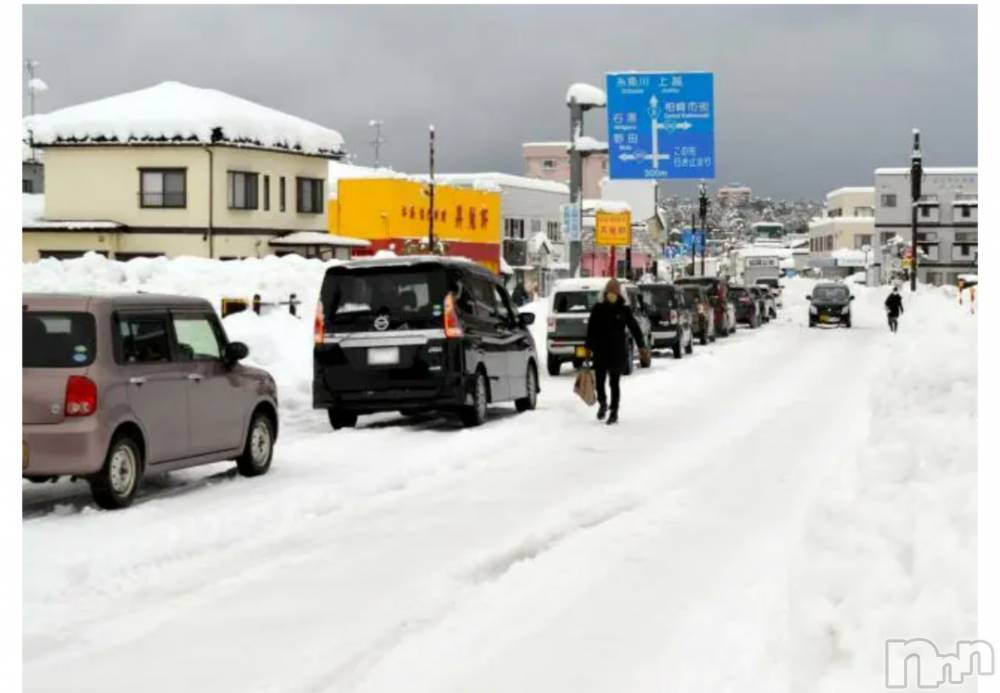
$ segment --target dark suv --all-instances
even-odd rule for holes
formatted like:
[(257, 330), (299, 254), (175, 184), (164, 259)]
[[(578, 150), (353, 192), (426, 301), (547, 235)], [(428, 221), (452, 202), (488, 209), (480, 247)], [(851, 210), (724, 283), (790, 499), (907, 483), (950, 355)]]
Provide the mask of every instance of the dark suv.
[(735, 332), (737, 322), (735, 305), (729, 294), (729, 286), (726, 279), (719, 277), (685, 277), (676, 280), (675, 284), (679, 286), (697, 285), (705, 287), (714, 312), (716, 334), (724, 337)]
[(712, 306), (705, 287), (697, 285), (685, 285), (682, 287), (685, 301), (691, 310), (693, 336), (698, 339), (701, 345), (705, 345), (710, 341), (714, 342), (716, 338), (716, 329)]
[(848, 287), (841, 283), (828, 282), (816, 284), (811, 294), (806, 297), (810, 302), (809, 311), (809, 327), (816, 327), (818, 323), (840, 325), (847, 328), (851, 328), (851, 309), (850, 302), (854, 300), (854, 296), (850, 294)]
[(467, 260), (434, 256), (406, 256), (353, 261), (326, 270), (315, 321), (313, 408), (326, 409), (333, 429), (355, 426), (359, 414), (398, 410), (405, 414), (431, 409), (458, 413), (465, 426), (477, 426), (486, 419), (488, 404), (512, 400), (519, 412), (534, 409), (539, 391), (536, 348), (528, 328), (535, 316), (530, 313), (518, 313), (501, 281), (484, 267)]
[(645, 311), (651, 323), (651, 349), (671, 349), (675, 358), (682, 358), (683, 353), (692, 353), (693, 339), (691, 310), (686, 302), (683, 290), (679, 287), (668, 284), (644, 284), (640, 287)]
[(734, 286), (729, 287), (729, 292), (734, 301), (737, 322), (746, 324), (751, 328), (758, 328), (761, 324), (761, 317), (758, 300), (745, 286)]

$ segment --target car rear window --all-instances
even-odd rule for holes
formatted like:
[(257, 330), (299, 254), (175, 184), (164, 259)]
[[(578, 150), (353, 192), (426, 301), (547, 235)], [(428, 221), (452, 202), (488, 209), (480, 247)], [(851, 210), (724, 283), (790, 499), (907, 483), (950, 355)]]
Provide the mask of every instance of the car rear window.
[(659, 311), (675, 309), (679, 307), (681, 302), (680, 297), (680, 292), (672, 287), (667, 286), (643, 288), (641, 291), (645, 304)]
[[(444, 299), (447, 291), (447, 276), (443, 267), (404, 267), (334, 268), (327, 272), (321, 291), (321, 300), (324, 307), (325, 328), (330, 332), (367, 331), (378, 329), (423, 329), (441, 325)], [(380, 318), (388, 318), (388, 325)], [(377, 319), (380, 326), (374, 326)]]
[(36, 368), (82, 367), (93, 363), (96, 353), (96, 329), (93, 315), (81, 312), (22, 312), (22, 366)]
[(581, 290), (579, 291), (561, 291), (556, 293), (553, 300), (554, 312), (559, 313), (563, 313), (584, 312), (589, 313), (593, 306), (600, 301), (600, 290)]
[(841, 286), (815, 286), (812, 296), (814, 300), (825, 301), (846, 301), (849, 295), (848, 288)]
[(700, 289), (696, 287), (689, 287), (691, 286), (683, 288), (683, 293), (687, 302), (692, 303), (698, 302), (702, 300), (702, 294)]

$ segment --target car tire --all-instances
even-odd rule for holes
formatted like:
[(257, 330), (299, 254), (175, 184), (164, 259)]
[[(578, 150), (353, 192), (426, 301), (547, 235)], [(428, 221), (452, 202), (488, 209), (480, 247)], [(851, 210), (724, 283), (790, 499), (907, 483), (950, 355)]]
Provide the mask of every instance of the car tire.
[(699, 344), (703, 346), (707, 344), (709, 340), (707, 328), (704, 328), (701, 333), (699, 339)]
[(474, 378), (473, 395), (473, 404), (462, 408), (461, 413), (461, 421), (465, 427), (475, 427), (480, 425), (485, 422), (488, 402), (488, 387), (485, 374), (481, 371), (477, 371)]
[(811, 328), (815, 328), (817, 325), (816, 321), (810, 318), (809, 321), (809, 327)]
[(848, 329), (851, 328), (851, 323), (850, 319), (849, 319), (842, 323), (843, 327), (848, 328)]
[(676, 359), (681, 359), (683, 356), (683, 350), (679, 341), (672, 347), (673, 357)]
[(143, 461), (139, 444), (128, 433), (117, 435), (112, 441), (101, 470), (89, 478), (92, 495), (96, 503), (102, 508), (110, 510), (124, 508), (131, 504), (141, 484), (143, 471)]
[(243, 476), (250, 477), (264, 475), (270, 468), (275, 440), (274, 431), (274, 426), (269, 416), (262, 411), (256, 411), (253, 416), (247, 434), (245, 446), (241, 455), (236, 459), (238, 472)]
[(335, 409), (328, 409), (328, 416), (330, 424), (335, 431), (344, 428), (352, 428), (356, 425), (358, 416), (356, 413), (339, 411)]
[(515, 407), (518, 412), (524, 412), (536, 409), (538, 388), (538, 380), (536, 370), (533, 363), (529, 363), (527, 367), (526, 376), (527, 396), (515, 400)]
[(583, 359), (574, 358), (572, 361), (572, 364), (575, 370), (580, 370), (582, 367), (584, 362)]
[(547, 370), (549, 375), (554, 377), (559, 375), (561, 367), (561, 361), (548, 355), (547, 360)]

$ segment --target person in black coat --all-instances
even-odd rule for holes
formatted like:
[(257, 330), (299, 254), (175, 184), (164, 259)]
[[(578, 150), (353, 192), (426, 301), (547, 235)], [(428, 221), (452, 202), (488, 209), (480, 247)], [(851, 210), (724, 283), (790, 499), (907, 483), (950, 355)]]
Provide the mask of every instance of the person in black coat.
[(602, 421), (609, 410), (604, 381), (610, 378), (611, 402), (607, 424), (617, 423), (620, 398), (620, 377), (626, 368), (629, 356), (626, 347), (626, 328), (631, 332), (634, 342), (643, 353), (643, 358), (647, 358), (646, 347), (641, 330), (630, 309), (624, 301), (619, 283), (614, 279), (609, 279), (600, 301), (590, 310), (585, 345), (592, 357), (595, 370), (599, 408), (596, 417)]
[(900, 292), (896, 286), (887, 298), (885, 302), (888, 318), (888, 322), (891, 332), (895, 333), (898, 328), (898, 318), (904, 312)]
[(512, 292), (511, 297), (516, 306), (520, 307), (527, 303), (529, 298), (528, 294), (522, 282), (519, 281)]

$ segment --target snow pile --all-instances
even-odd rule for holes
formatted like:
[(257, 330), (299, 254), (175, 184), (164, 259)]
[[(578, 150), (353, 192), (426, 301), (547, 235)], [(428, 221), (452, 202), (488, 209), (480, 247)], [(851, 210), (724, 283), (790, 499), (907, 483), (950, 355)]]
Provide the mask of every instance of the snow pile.
[(108, 220), (51, 220), (43, 218), (45, 199), (44, 194), (22, 193), (22, 229), (32, 229), (55, 228), (70, 230), (86, 230), (119, 228), (121, 224)]
[(308, 121), (217, 90), (193, 87), (179, 82), (168, 81), (145, 89), (117, 95), (44, 114), (26, 117), (23, 124), (31, 133), (35, 146), (69, 142), (95, 143), (174, 142), (223, 143), (292, 150), (317, 155), (336, 155), (342, 153), (344, 141), (340, 133)]
[(566, 95), (566, 103), (569, 104), (574, 98), (578, 104), (586, 106), (605, 107), (607, 101), (605, 92), (597, 87), (584, 83), (574, 83), (569, 88)]
[[(922, 286), (915, 297), (906, 291), (899, 334), (886, 339), (869, 396), (848, 406), (868, 408), (871, 422), (866, 444), (853, 457), (843, 460), (827, 483), (823, 501), (808, 514), (802, 549), (792, 568), (791, 624), (794, 633), (792, 662), (797, 663), (799, 680), (793, 689), (824, 692), (884, 690), (885, 640), (895, 638), (928, 638), (943, 651), (954, 652), (956, 641), (976, 638), (976, 564), (977, 365), (975, 317), (959, 306), (952, 287), (938, 289)], [(883, 300), (887, 289), (853, 288), (861, 299)], [(835, 438), (842, 433), (836, 419), (823, 422)]]
[(574, 142), (574, 146), (577, 151), (584, 152), (608, 152), (608, 143), (600, 141), (590, 136), (580, 135), (575, 138)]

